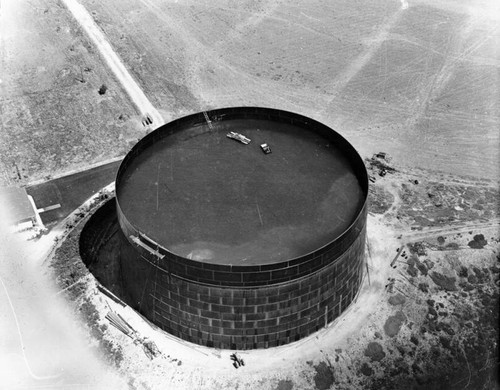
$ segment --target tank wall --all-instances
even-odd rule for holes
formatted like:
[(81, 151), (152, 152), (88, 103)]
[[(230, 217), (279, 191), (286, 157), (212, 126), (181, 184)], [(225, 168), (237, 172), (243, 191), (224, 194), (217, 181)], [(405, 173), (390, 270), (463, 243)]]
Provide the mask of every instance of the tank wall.
[(116, 205), (115, 198), (111, 198), (98, 209), (89, 219), (82, 230), (79, 242), (79, 252), (84, 263), (88, 266), (94, 261), (100, 249), (114, 232), (118, 228), (113, 222), (112, 216), (115, 214)]
[(338, 133), (314, 120), (289, 112), (251, 107), (214, 110), (206, 113), (212, 122), (232, 118), (266, 118), (274, 121), (289, 123), (320, 134), (339, 145), (350, 162), (364, 193), (364, 201), (357, 217), (342, 235), (310, 254), (278, 263), (244, 266), (204, 263), (175, 255), (153, 241), (130, 223), (120, 208), (121, 181), (134, 158), (146, 151), (147, 146), (170, 134), (205, 124), (205, 116), (201, 113), (178, 119), (152, 132), (136, 144), (121, 164), (116, 181), (116, 205), (121, 241), (120, 257), (124, 289), (127, 291), (129, 304), (162, 329), (184, 340), (211, 347), (230, 349), (243, 349), (266, 348), (285, 344), (304, 338), (330, 323), (346, 309), (356, 296), (362, 281), (366, 227), (368, 177), (363, 161), (352, 146)]
[[(137, 254), (136, 250), (123, 236), (123, 243), (126, 247), (121, 252), (122, 270), (132, 306), (138, 310), (159, 327), (171, 334), (188, 341), (207, 346), (228, 349), (244, 349), (265, 348), (286, 344), (304, 338), (330, 323), (342, 313), (354, 299), (360, 286), (363, 274), (364, 246), (366, 230), (364, 223), (352, 245), (338, 258), (331, 258), (329, 264), (315, 272), (311, 272), (306, 276), (286, 282), (257, 288), (223, 287), (202, 284), (181, 278), (158, 267), (151, 260)], [(364, 219), (366, 222), (366, 213), (362, 213)]]
[[(146, 152), (147, 147), (162, 138), (188, 127), (195, 128), (205, 123), (205, 116), (201, 113), (192, 115), (178, 119), (152, 132), (139, 141), (126, 156), (119, 169), (116, 182), (118, 219), (122, 230), (129, 241), (144, 256), (157, 263), (159, 267), (181, 278), (201, 283), (222, 286), (238, 286), (245, 287), (269, 285), (290, 281), (302, 277), (323, 267), (341, 254), (351, 245), (358, 235), (365, 222), (366, 197), (368, 192), (368, 179), (364, 163), (355, 150), (341, 135), (322, 124), (309, 118), (296, 114), (284, 111), (254, 107), (237, 107), (209, 111), (207, 114), (213, 122), (230, 118), (233, 119), (258, 118), (289, 123), (302, 127), (307, 131), (317, 132), (342, 147), (342, 151), (352, 164), (352, 168), (358, 179), (364, 193), (365, 201), (362, 209), (353, 223), (343, 234), (327, 245), (305, 256), (278, 263), (249, 266), (235, 266), (224, 264), (212, 264), (204, 263), (177, 256), (153, 242), (128, 221), (127, 217), (122, 211), (119, 203), (122, 178), (130, 164), (139, 154)], [(157, 262), (157, 258), (130, 240), (132, 235), (154, 250), (159, 251), (164, 257), (164, 262)]]
[(180, 278), (206, 284), (221, 286), (239, 286), (243, 287), (262, 286), (291, 281), (298, 278), (303, 277), (324, 267), (347, 250), (358, 237), (366, 222), (366, 211), (367, 205), (366, 203), (355, 221), (345, 233), (329, 244), (307, 255), (284, 262), (249, 266), (237, 266), (199, 262), (178, 256), (158, 246), (136, 230), (128, 221), (117, 204), (118, 219), (122, 230), (128, 239), (131, 235), (140, 237), (141, 241), (164, 256), (161, 260), (156, 256), (129, 240), (130, 244), (147, 260), (163, 270)]

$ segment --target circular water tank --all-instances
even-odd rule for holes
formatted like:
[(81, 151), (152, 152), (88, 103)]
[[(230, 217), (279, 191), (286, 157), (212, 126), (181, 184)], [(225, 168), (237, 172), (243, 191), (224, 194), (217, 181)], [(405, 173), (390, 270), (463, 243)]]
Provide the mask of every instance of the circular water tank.
[(116, 180), (116, 208), (122, 233), (121, 262), (123, 284), (134, 307), (162, 329), (185, 340), (208, 346), (236, 349), (268, 348), (298, 340), (316, 331), (338, 317), (353, 300), (361, 284), (363, 270), (368, 180), (363, 161), (352, 146), (338, 133), (313, 119), (281, 110), (252, 107), (237, 107), (213, 110), (184, 117), (167, 124), (150, 133), (135, 145), (122, 162)]

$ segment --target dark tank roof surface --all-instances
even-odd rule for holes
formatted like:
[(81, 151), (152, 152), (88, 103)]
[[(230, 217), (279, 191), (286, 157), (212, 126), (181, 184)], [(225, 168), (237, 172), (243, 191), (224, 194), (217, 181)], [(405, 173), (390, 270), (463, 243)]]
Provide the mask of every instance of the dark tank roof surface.
[[(311, 119), (285, 111), (248, 107), (215, 110), (185, 117), (160, 127), (140, 141), (125, 158), (117, 176), (117, 200), (122, 213), (133, 228), (176, 255), (198, 261), (217, 264), (248, 265), (276, 263), (308, 254), (336, 240), (352, 225), (363, 207), (367, 196), (367, 179), (362, 160), (349, 143), (333, 130)], [(227, 137), (228, 132), (236, 132), (250, 139), (247, 145)], [(260, 146), (265, 143), (270, 147), (271, 153), (266, 154)]]

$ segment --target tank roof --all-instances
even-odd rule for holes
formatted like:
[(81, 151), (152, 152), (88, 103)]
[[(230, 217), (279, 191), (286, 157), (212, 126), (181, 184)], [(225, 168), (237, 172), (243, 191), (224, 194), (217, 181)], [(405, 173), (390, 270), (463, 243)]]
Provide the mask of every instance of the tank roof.
[(366, 201), (367, 191), (366, 172), (360, 158), (349, 143), (334, 131), (309, 118), (279, 110), (252, 108), (230, 108), (192, 115), (163, 126), (141, 140), (126, 157), (120, 168), (117, 179), (117, 200), (122, 213), (130, 224), (141, 233), (176, 255), (198, 261), (219, 264), (248, 265), (274, 263), (308, 254), (324, 246), (341, 236), (355, 220)]

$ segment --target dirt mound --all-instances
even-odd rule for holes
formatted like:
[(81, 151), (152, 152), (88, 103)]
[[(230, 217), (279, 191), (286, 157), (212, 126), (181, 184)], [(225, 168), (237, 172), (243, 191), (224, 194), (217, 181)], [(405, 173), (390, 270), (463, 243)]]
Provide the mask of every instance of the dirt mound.
[(455, 284), (456, 278), (443, 275), (443, 274), (436, 272), (431, 272), (430, 276), (434, 283), (443, 289), (447, 291), (457, 291), (457, 288)]
[(406, 299), (402, 294), (398, 293), (396, 295), (392, 295), (388, 300), (389, 304), (396, 306), (397, 305), (404, 304), (406, 301)]
[(487, 240), (485, 239), (483, 234), (478, 234), (473, 237), (474, 239), (468, 243), (468, 246), (473, 249), (481, 249), (486, 245), (488, 244)]
[(393, 204), (395, 199), (393, 195), (384, 188), (373, 184), (370, 188), (369, 197), (369, 208), (370, 212), (377, 214), (383, 214), (389, 210)]
[(373, 374), (373, 370), (369, 364), (365, 362), (361, 367), (360, 371), (363, 375), (367, 376), (371, 376)]
[(384, 325), (384, 330), (387, 336), (392, 337), (396, 336), (399, 332), (402, 325), (406, 318), (405, 314), (401, 311), (398, 311), (394, 316), (390, 316), (386, 321)]
[(364, 353), (364, 355), (368, 357), (373, 361), (381, 361), (386, 355), (382, 347), (379, 343), (375, 342), (370, 342)]
[(277, 385), (276, 390), (292, 390), (294, 385), (293, 386), (293, 382), (290, 380), (281, 380), (278, 383), (278, 387)]
[(333, 368), (328, 365), (324, 362), (320, 362), (315, 368), (316, 372), (314, 379), (315, 385), (318, 390), (326, 390), (330, 388), (334, 382)]

